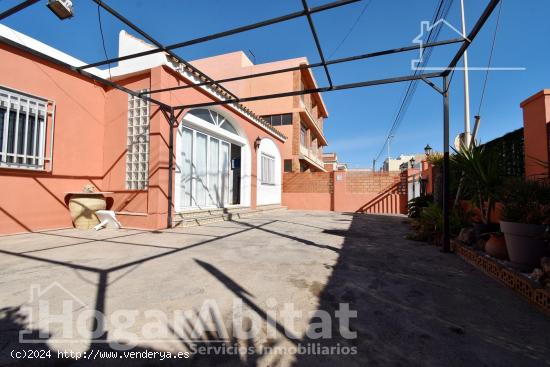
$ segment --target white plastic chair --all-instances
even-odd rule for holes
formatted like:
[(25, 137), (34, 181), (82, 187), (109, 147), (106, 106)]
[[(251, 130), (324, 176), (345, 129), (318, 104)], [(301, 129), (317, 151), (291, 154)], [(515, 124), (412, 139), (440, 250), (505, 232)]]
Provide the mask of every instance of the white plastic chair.
[(99, 210), (95, 212), (95, 214), (100, 222), (100, 223), (93, 228), (97, 231), (103, 228), (112, 228), (119, 229), (123, 226), (121, 224), (116, 218), (115, 212), (110, 210)]

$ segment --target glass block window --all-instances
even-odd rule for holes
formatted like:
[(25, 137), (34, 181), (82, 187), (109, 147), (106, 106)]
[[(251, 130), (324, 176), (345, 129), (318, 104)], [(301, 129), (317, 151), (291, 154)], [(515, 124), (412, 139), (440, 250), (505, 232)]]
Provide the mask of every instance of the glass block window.
[(126, 189), (131, 190), (143, 190), (148, 188), (149, 147), (150, 103), (147, 101), (136, 96), (128, 95), (128, 119), (127, 142), (126, 177)]

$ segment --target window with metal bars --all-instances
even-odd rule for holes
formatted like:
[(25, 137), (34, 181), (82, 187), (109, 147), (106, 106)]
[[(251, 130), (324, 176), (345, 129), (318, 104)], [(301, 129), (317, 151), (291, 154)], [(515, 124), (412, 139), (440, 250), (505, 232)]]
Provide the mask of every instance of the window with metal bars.
[[(50, 157), (46, 157), (46, 135), (48, 123), (52, 130), (50, 141), (52, 144), (53, 134), (53, 119), (54, 103), (43, 98), (34, 96), (5, 87), (0, 86), (0, 167), (29, 169), (44, 170), (46, 162), (51, 162), (51, 148)], [(47, 120), (51, 116), (50, 122)]]
[[(130, 95), (128, 97), (128, 118), (126, 168), (126, 188), (129, 190), (146, 190), (148, 186), (149, 150), (149, 146), (150, 106), (149, 101)], [(148, 91), (147, 89), (140, 92)]]
[(261, 156), (261, 184), (274, 185), (275, 183), (275, 158), (266, 154), (262, 153)]

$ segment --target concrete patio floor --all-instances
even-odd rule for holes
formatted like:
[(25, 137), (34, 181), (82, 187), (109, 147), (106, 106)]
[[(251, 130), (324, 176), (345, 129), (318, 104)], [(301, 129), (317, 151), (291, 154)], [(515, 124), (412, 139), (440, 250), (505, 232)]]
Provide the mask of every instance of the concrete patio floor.
[[(243, 303), (246, 316), (265, 320), (258, 335), (248, 341), (231, 336), (220, 343), (218, 334), (206, 333), (201, 337), (203, 345), (236, 344), (254, 349), (258, 353), (246, 356), (193, 355), (187, 360), (80, 360), (73, 365), (145, 365), (308, 366), (531, 366), (550, 365), (550, 319), (511, 291), (451, 254), (442, 254), (435, 247), (403, 239), (408, 230), (404, 217), (321, 212), (278, 211), (232, 222), (222, 222), (200, 227), (159, 231), (125, 230), (80, 231), (69, 229), (0, 237), (0, 365), (29, 365), (30, 360), (14, 359), (9, 354), (14, 350), (28, 349), (57, 351), (68, 350), (87, 352), (107, 349), (105, 341), (134, 342), (138, 351), (186, 351), (190, 346), (188, 331), (171, 318), (157, 317), (161, 337), (146, 340), (116, 333), (111, 317), (122, 310), (131, 310), (138, 314), (128, 331), (137, 336), (155, 316), (146, 316), (146, 310), (156, 310), (158, 316), (185, 310), (196, 316), (206, 302), (215, 302), (225, 325), (230, 324), (235, 303)], [(63, 324), (53, 322), (42, 343), (19, 344), (20, 331), (27, 331), (35, 337), (46, 320), (35, 317), (41, 297), (47, 297), (59, 314), (67, 313), (62, 302), (68, 297), (66, 289), (79, 305), (70, 311), (76, 316), (84, 310), (100, 310), (106, 318), (88, 326), (101, 331), (92, 343), (90, 334), (74, 331), (71, 339), (62, 338)], [(323, 310), (334, 316), (341, 303), (348, 303), (358, 316), (350, 321), (350, 329), (358, 334), (356, 339), (345, 339), (339, 334), (337, 319), (332, 320), (332, 338), (320, 340), (310, 338), (305, 334), (310, 326), (309, 312)], [(325, 346), (357, 347), (357, 355), (287, 355), (260, 352), (262, 347), (290, 348), (309, 343)], [(293, 325), (277, 317), (287, 303), (303, 313)], [(54, 358), (40, 361), (40, 365), (72, 365), (74, 361)]]

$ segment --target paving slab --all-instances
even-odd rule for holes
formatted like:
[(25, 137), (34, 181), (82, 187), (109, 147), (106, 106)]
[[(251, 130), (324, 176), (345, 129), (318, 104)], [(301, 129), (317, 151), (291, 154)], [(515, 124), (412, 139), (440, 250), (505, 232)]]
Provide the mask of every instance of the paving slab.
[[(511, 291), (453, 255), (440, 253), (435, 247), (404, 239), (409, 229), (405, 217), (343, 213), (293, 211), (277, 211), (235, 221), (214, 223), (205, 226), (157, 231), (127, 230), (78, 231), (69, 229), (0, 237), (0, 365), (28, 365), (33, 361), (13, 358), (10, 353), (27, 349), (54, 352), (54, 358), (35, 361), (40, 365), (73, 365), (77, 366), (132, 365), (314, 366), (531, 366), (550, 365), (549, 318)], [(115, 361), (106, 357), (88, 359), (91, 354), (119, 351), (121, 346), (132, 346), (132, 351), (173, 353), (195, 352), (197, 347), (230, 347), (237, 345), (252, 353), (221, 353), (214, 348), (206, 355), (191, 353), (190, 359), (176, 358), (167, 360), (120, 357)], [(349, 329), (356, 337), (347, 338), (340, 331), (341, 322), (336, 316), (343, 303), (358, 314), (350, 320)], [(329, 315), (330, 338), (318, 339), (312, 331), (319, 325), (319, 310)], [(51, 316), (39, 313), (46, 300), (52, 315), (70, 315), (73, 322), (68, 326)], [(57, 357), (61, 350), (88, 354), (80, 360)], [(259, 328), (250, 340), (233, 332), (255, 326)], [(86, 321), (82, 331), (77, 321), (87, 312), (103, 316)], [(227, 335), (212, 330), (219, 318)], [(298, 317), (286, 319), (289, 307), (300, 313)], [(36, 342), (21, 344), (21, 332)]]

